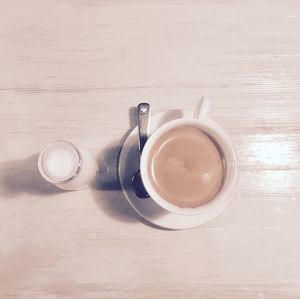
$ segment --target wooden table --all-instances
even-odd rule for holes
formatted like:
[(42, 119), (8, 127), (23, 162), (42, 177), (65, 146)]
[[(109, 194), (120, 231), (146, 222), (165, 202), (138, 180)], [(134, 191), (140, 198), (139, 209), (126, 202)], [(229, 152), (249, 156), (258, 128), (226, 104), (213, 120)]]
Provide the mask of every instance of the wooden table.
[[(11, 1), (0, 3), (0, 240), (0, 298), (262, 298), (300, 298), (300, 28), (300, 1), (120, 1), (77, 0), (73, 1)], [(114, 175), (99, 188), (73, 192), (61, 192), (39, 178), (36, 167), (37, 154), (49, 141), (65, 139), (97, 150), (105, 167), (115, 171), (119, 151), (124, 135), (134, 125), (132, 108), (141, 100), (149, 100), (155, 113), (169, 108), (192, 110), (202, 94), (212, 98), (210, 116), (224, 127), (232, 137), (238, 153), (240, 165), (239, 197), (235, 198), (222, 215), (205, 226), (185, 231), (166, 231), (147, 226), (138, 219), (127, 203)]]

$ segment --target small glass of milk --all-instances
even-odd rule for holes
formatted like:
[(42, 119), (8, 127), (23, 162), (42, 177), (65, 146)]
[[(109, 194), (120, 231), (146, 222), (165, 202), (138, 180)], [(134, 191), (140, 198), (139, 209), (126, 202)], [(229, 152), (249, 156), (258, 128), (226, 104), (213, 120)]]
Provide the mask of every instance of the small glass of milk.
[(78, 190), (89, 186), (96, 178), (98, 169), (97, 161), (88, 150), (82, 147), (78, 147), (67, 141), (56, 141), (46, 146), (39, 155), (38, 164), (38, 168), (41, 175), (44, 179), (62, 189), (67, 190)]

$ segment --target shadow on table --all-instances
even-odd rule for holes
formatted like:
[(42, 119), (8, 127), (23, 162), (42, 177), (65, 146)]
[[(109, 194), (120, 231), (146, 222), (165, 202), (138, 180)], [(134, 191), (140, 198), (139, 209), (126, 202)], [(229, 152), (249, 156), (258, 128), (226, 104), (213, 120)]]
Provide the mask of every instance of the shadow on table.
[(38, 156), (37, 154), (21, 160), (12, 160), (0, 163), (0, 182), (1, 186), (0, 191), (0, 197), (13, 198), (24, 193), (43, 196), (47, 196), (59, 193), (64, 192), (64, 191), (49, 183), (42, 178), (39, 173), (37, 167)]
[(110, 216), (124, 222), (130, 222), (145, 221), (138, 215), (137, 215), (128, 202), (123, 193), (119, 179), (118, 170), (118, 166), (119, 158), (122, 146), (128, 136), (132, 130), (137, 124), (137, 112), (136, 107), (131, 107), (129, 110), (129, 121), (130, 127), (119, 141), (116, 141), (112, 143), (99, 152), (98, 156), (99, 166), (99, 174), (95, 184), (93, 186), (93, 193), (98, 207)]

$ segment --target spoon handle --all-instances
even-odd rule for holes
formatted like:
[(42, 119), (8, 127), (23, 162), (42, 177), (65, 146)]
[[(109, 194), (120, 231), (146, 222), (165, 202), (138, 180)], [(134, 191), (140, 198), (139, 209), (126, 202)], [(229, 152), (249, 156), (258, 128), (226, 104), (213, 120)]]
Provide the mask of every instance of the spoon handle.
[(148, 103), (140, 103), (138, 106), (138, 119), (139, 139), (139, 148), (141, 154), (148, 137), (149, 131), (150, 106)]

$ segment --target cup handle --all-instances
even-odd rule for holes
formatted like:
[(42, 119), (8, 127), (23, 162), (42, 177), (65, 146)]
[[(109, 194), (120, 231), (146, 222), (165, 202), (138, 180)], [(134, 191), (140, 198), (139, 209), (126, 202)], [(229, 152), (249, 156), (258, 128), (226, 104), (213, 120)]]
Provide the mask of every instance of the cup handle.
[(196, 119), (200, 117), (205, 117), (209, 111), (210, 101), (207, 97), (203, 96), (198, 103), (194, 112), (193, 117), (195, 119)]

